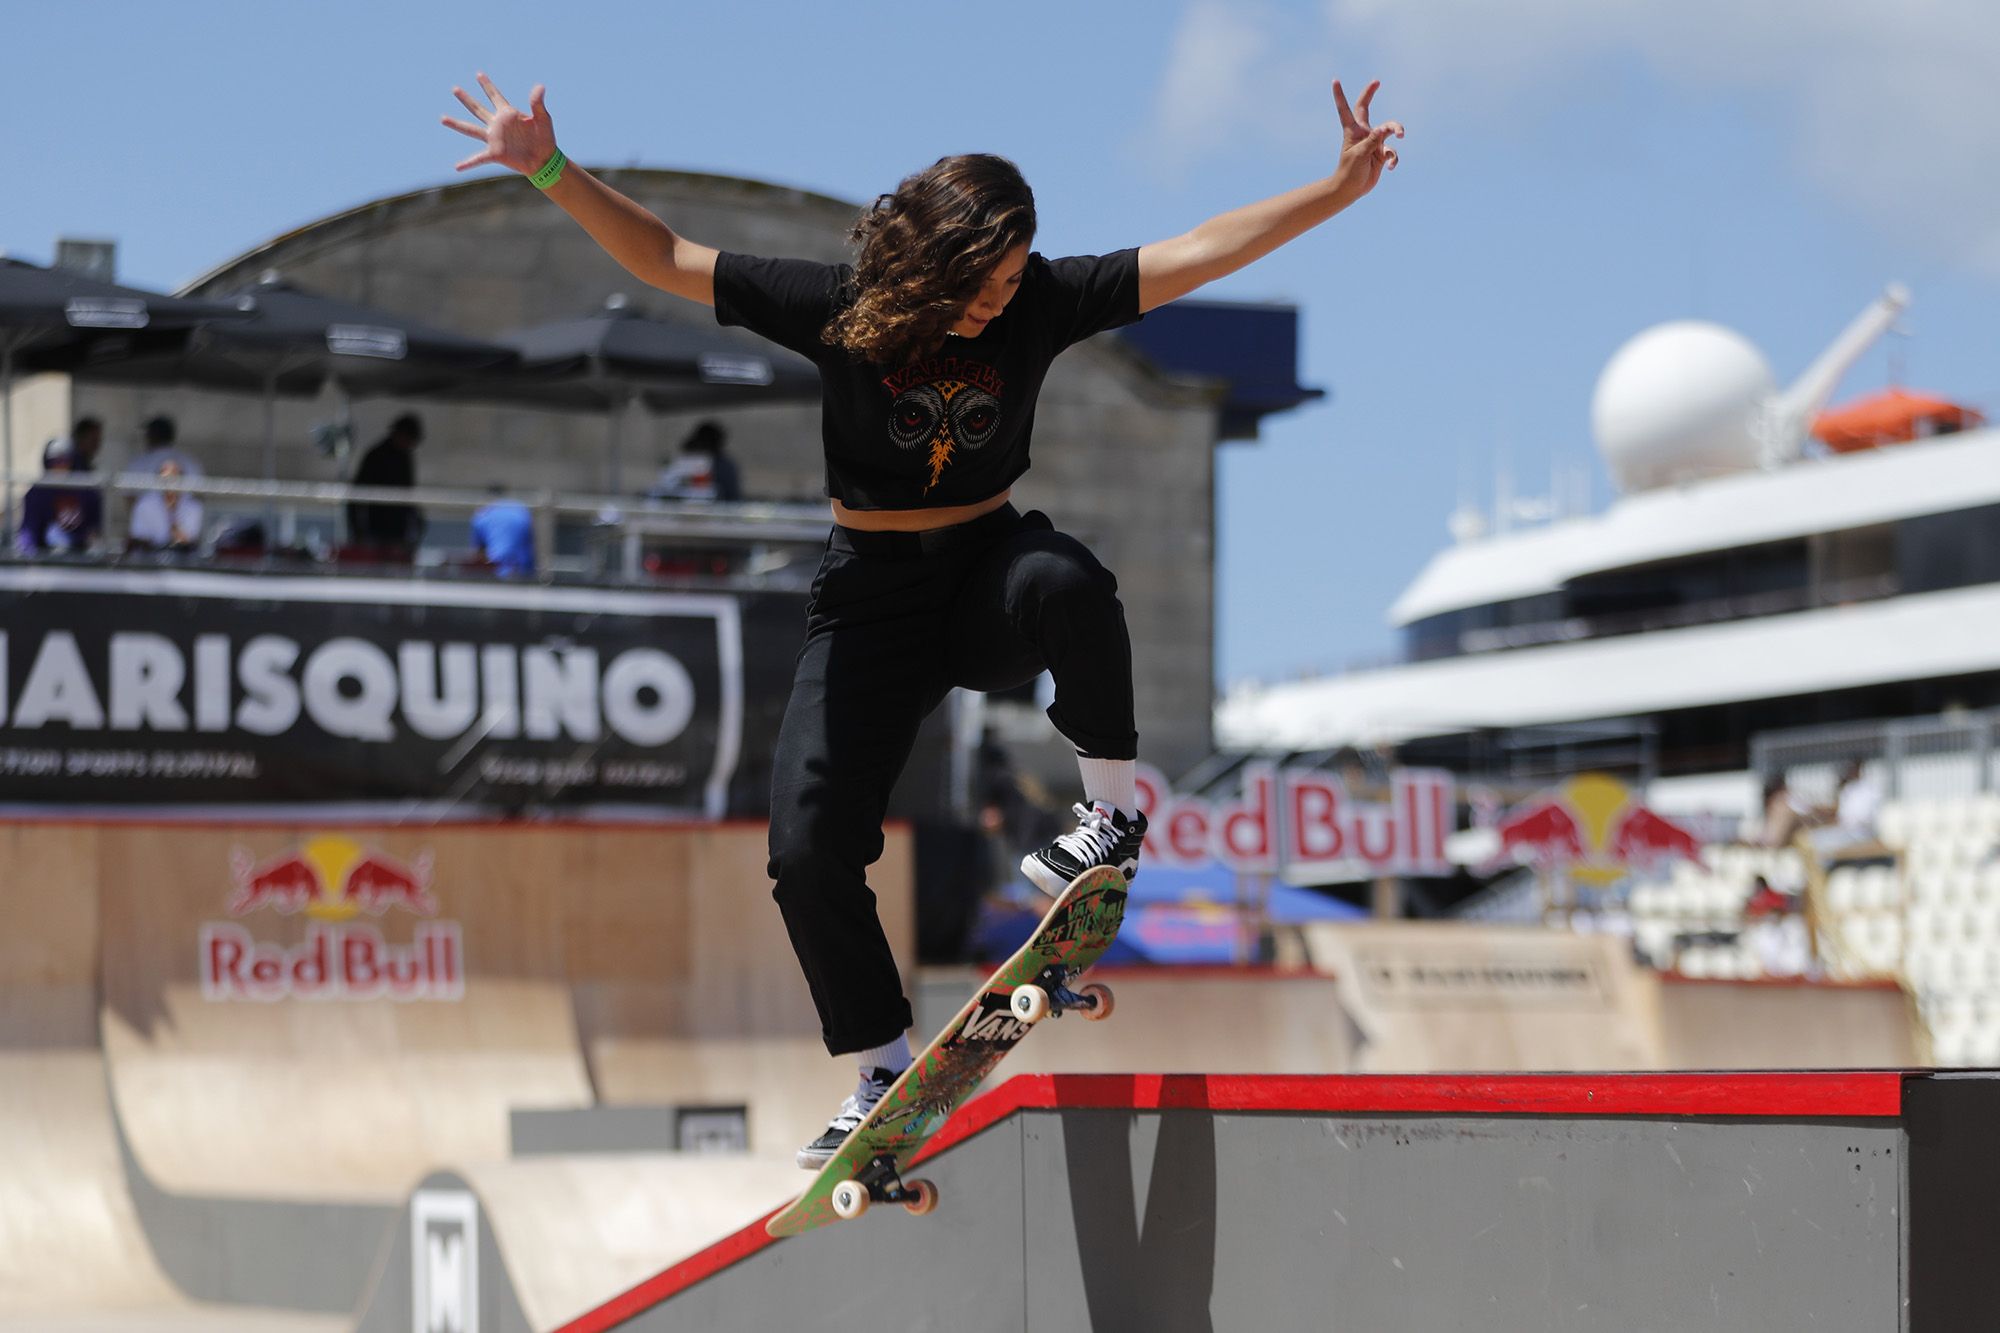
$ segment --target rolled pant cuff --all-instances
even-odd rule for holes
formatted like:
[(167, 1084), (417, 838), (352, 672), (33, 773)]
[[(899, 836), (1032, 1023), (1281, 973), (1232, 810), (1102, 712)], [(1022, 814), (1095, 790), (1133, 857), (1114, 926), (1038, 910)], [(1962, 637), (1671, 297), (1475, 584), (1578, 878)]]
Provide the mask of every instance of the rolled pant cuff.
[(906, 1034), (914, 1025), (913, 1017), (906, 1003), (901, 1023), (891, 1029), (877, 1031), (871, 1030), (857, 1037), (851, 1035), (823, 1032), (823, 1039), (829, 1054), (835, 1057), (854, 1054), (887, 1044)]
[(1138, 752), (1138, 740), (1136, 731), (1116, 735), (1094, 732), (1070, 724), (1058, 711), (1053, 703), (1045, 712), (1056, 729), (1081, 753), (1094, 758), (1109, 760), (1136, 760)]

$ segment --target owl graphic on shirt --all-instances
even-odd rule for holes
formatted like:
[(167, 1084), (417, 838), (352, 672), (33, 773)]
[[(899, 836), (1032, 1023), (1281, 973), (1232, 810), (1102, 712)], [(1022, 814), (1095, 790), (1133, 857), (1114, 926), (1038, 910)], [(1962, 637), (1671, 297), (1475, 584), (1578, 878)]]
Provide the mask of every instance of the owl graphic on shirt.
[(994, 439), (1000, 430), (1003, 381), (991, 365), (956, 357), (937, 357), (903, 368), (882, 380), (892, 397), (888, 425), (890, 440), (899, 450), (924, 450), (930, 470), (924, 493), (935, 487), (960, 451), (977, 451)]

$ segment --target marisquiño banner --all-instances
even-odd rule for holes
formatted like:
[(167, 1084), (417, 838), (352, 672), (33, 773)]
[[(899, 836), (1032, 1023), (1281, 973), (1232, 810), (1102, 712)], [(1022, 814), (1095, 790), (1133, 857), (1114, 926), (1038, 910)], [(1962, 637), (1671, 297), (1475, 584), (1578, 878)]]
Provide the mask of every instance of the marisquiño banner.
[(543, 809), (593, 809), (713, 819), (734, 812), (744, 799), (738, 770), (747, 745), (768, 749), (777, 718), (761, 668), (775, 660), (782, 683), (799, 637), (797, 599), (352, 578), (272, 577), (209, 572), (0, 569), (0, 803), (41, 807), (230, 807), (467, 817)]

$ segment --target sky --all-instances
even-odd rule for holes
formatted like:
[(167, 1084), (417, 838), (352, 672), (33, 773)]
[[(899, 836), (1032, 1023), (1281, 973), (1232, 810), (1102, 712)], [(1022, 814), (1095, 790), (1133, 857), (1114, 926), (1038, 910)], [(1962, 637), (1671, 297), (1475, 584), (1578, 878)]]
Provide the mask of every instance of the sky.
[(517, 96), (542, 81), (564, 151), (581, 161), (727, 172), (862, 201), (946, 152), (999, 151), (1019, 162), (1036, 191), (1045, 253), (1099, 252), (1178, 234), (1209, 216), (1331, 172), (1340, 139), (1327, 82), (1383, 80), (1375, 114), (1405, 122), (1401, 166), (1359, 205), (1203, 295), (1291, 302), (1301, 309), (1301, 382), (1329, 390), (1326, 401), (1268, 421), (1258, 442), (1225, 446), (1218, 463), (1218, 680), (1285, 679), (1381, 660), (1395, 652), (1384, 610), (1443, 544), (1448, 514), (1464, 500), (1490, 505), (1503, 472), (1516, 494), (1549, 493), (1557, 473), (1588, 473), (1594, 506), (1614, 495), (1590, 439), (1588, 404), (1597, 373), (1625, 339), (1667, 318), (1709, 318), (1748, 336), (1785, 383), (1892, 279), (1913, 289), (1909, 314), (1849, 375), (1836, 402), (1898, 380), (2000, 412), (2000, 7), (1989, 0), (1113, 0), (953, 7), (934, 3), (480, 4), (107, 3), (86, 8), (0, 0), (0, 251), (46, 262), (57, 235), (117, 238), (121, 279), (170, 290), (262, 240), (366, 200), (447, 181), (469, 143), (436, 124), (480, 68)]

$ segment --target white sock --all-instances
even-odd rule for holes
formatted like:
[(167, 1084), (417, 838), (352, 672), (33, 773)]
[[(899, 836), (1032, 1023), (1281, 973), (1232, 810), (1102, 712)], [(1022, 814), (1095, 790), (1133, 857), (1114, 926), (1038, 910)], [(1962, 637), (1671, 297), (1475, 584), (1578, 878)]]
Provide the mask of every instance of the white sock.
[(1079, 754), (1078, 761), (1087, 804), (1102, 804), (1114, 808), (1129, 818), (1138, 813), (1136, 790), (1136, 761), (1095, 758)]
[(896, 1037), (892, 1042), (855, 1053), (864, 1078), (872, 1069), (886, 1069), (893, 1075), (899, 1075), (912, 1064), (913, 1056), (908, 1042), (907, 1033)]

